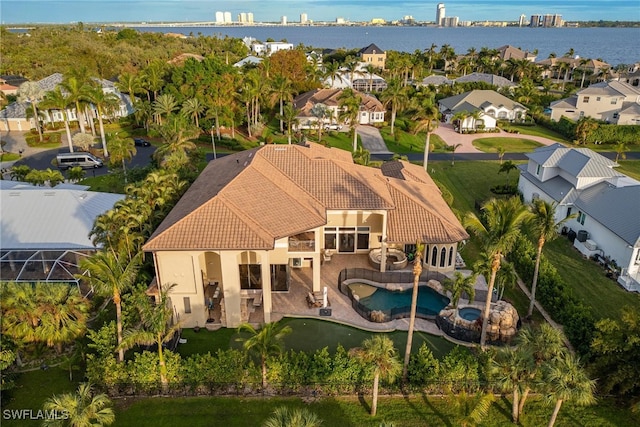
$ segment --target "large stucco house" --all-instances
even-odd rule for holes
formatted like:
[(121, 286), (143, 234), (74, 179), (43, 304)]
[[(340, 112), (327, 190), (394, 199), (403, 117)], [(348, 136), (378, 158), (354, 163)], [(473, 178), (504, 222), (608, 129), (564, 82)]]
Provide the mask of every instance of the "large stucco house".
[(621, 274), (617, 281), (628, 290), (640, 291), (640, 183), (615, 170), (616, 163), (593, 151), (582, 148), (568, 148), (558, 144), (542, 147), (527, 155), (529, 162), (520, 166), (520, 175), (518, 187), (527, 203), (538, 197), (557, 204), (556, 211), (557, 221), (575, 213), (576, 217), (567, 221), (566, 226), (579, 235), (583, 232), (584, 238), (575, 240), (574, 246), (586, 256), (596, 254), (614, 260), (621, 269)]
[[(458, 123), (459, 131), (461, 132), (480, 129), (485, 130), (491, 130), (496, 128), (498, 120), (509, 120), (511, 121), (524, 118), (527, 108), (521, 104), (506, 97), (492, 90), (474, 90), (443, 99), (438, 102), (439, 110), (447, 123), (451, 123), (454, 116), (459, 113), (466, 113), (469, 115)], [(473, 117), (472, 113), (479, 113), (479, 117)]]
[(374, 44), (373, 43), (357, 51), (360, 61), (373, 65), (381, 69), (385, 69), (386, 63), (386, 52)]
[[(248, 301), (257, 302), (263, 314), (258, 322), (271, 322), (274, 294), (289, 292), (291, 269), (306, 269), (313, 292), (325, 286), (336, 287), (336, 283), (322, 283), (321, 272), (326, 256), (340, 257), (367, 254), (373, 249), (379, 249), (383, 256), (390, 250), (408, 251), (417, 241), (426, 243), (424, 269), (445, 274), (454, 271), (458, 244), (469, 236), (443, 199), (437, 186), (421, 167), (405, 162), (388, 162), (380, 169), (355, 165), (349, 152), (311, 143), (307, 145), (267, 145), (214, 160), (205, 169), (146, 243), (143, 249), (154, 256), (157, 286), (175, 285), (170, 295), (175, 312), (185, 327), (203, 326), (207, 320), (210, 300), (221, 306), (221, 326), (236, 327), (248, 319)], [(386, 264), (380, 263), (379, 269), (384, 272)]]
[[(4, 110), (0, 111), (0, 131), (25, 131), (35, 128), (34, 117), (27, 117), (27, 110), (28, 104), (15, 102), (11, 104)], [(132, 102), (129, 96), (120, 92), (113, 82), (104, 79), (94, 78), (94, 82), (100, 86), (105, 94), (111, 93), (117, 96), (119, 100), (118, 106), (114, 111), (110, 112), (110, 117), (125, 117), (133, 113), (134, 110)], [(60, 73), (55, 73), (37, 82), (45, 93), (52, 91), (63, 82), (64, 76)], [(48, 110), (39, 108), (40, 118), (44, 124), (64, 121), (63, 113), (59, 110)], [(67, 114), (68, 120), (73, 121), (78, 119), (74, 106), (70, 106), (67, 110)], [(91, 105), (89, 110), (92, 117), (97, 118), (98, 113), (95, 107)]]
[[(295, 108), (300, 111), (297, 118), (300, 125), (304, 127), (314, 126), (319, 119), (314, 113), (314, 107), (317, 105), (323, 105), (328, 111), (327, 117), (321, 119), (326, 123), (338, 123), (341, 110), (340, 101), (340, 97), (343, 91), (342, 89), (317, 89), (298, 95), (293, 102)], [(360, 124), (372, 124), (384, 122), (385, 109), (382, 103), (374, 97), (354, 90), (355, 95), (360, 98), (360, 112), (358, 122)]]
[(575, 121), (584, 117), (588, 117), (620, 125), (640, 125), (640, 88), (621, 81), (608, 81), (590, 85), (586, 88), (579, 91), (571, 97), (554, 102), (550, 105), (551, 113), (551, 119), (557, 121), (563, 116)]

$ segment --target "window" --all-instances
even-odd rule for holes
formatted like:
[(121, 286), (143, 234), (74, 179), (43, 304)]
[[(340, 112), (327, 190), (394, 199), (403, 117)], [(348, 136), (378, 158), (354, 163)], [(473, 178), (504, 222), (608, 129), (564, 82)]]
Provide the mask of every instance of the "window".
[(539, 163), (536, 168), (536, 175), (540, 175), (541, 167), (541, 166)]
[(611, 104), (614, 105), (618, 104), (617, 103), (617, 98), (612, 98), (611, 100)]
[(585, 114), (584, 111), (580, 111), (579, 115), (581, 118), (584, 117)]
[(184, 312), (188, 314), (189, 313), (191, 313), (190, 297), (185, 297), (183, 298), (184, 306)]
[(348, 252), (352, 253), (355, 252), (355, 227), (340, 227), (339, 230), (338, 251), (342, 253)]
[(583, 103), (589, 103), (589, 98), (591, 97), (585, 96), (583, 99)]
[(448, 266), (451, 266), (453, 262), (453, 248), (452, 246), (449, 250)]
[(582, 225), (584, 225), (585, 220), (586, 216), (583, 212), (579, 211), (578, 214), (577, 221)]
[(596, 100), (597, 101), (601, 101), (601, 97), (597, 97)]
[(437, 259), (438, 251), (436, 246), (434, 246), (432, 252), (432, 254), (431, 265), (435, 267), (437, 264)]
[(327, 249), (337, 249), (336, 242), (337, 242), (336, 237), (336, 228), (334, 227), (328, 227), (324, 229), (324, 248)]
[(444, 247), (441, 249), (440, 260), (440, 266), (441, 268), (445, 266), (446, 253), (446, 249)]
[(240, 264), (239, 269), (241, 289), (262, 289), (261, 270), (260, 264)]
[(271, 264), (270, 267), (271, 282), (273, 291), (279, 291), (281, 292), (289, 290), (289, 285), (290, 281), (289, 276), (289, 272), (287, 264)]
[(573, 208), (569, 207), (568, 206), (567, 211), (566, 217), (569, 217), (571, 215), (572, 209)]
[(369, 249), (369, 227), (357, 227), (357, 249), (360, 250), (365, 250)]

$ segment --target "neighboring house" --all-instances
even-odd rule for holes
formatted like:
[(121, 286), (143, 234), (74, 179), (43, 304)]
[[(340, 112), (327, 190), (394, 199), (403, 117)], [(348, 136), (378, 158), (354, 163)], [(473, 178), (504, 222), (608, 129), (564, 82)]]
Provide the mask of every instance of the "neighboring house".
[[(521, 104), (506, 97), (492, 90), (475, 90), (443, 99), (439, 101), (439, 110), (447, 123), (451, 123), (453, 117), (458, 113), (467, 113), (470, 115), (464, 118), (458, 126), (460, 132), (479, 129), (486, 130), (492, 130), (496, 128), (498, 120), (508, 120), (513, 121), (524, 117), (526, 113), (527, 108)], [(476, 112), (479, 116), (475, 118), (471, 116)]]
[(385, 69), (386, 59), (386, 52), (381, 49), (372, 43), (368, 46), (363, 48), (358, 51), (358, 56), (361, 62), (363, 62), (371, 64), (382, 69)]
[(374, 73), (369, 73), (361, 68), (353, 73), (353, 81), (351, 81), (351, 76), (349, 71), (342, 69), (339, 75), (333, 79), (328, 77), (324, 81), (324, 88), (340, 89), (351, 88), (358, 91), (365, 92), (381, 92), (387, 88), (387, 82), (380, 76)]
[(556, 202), (556, 221), (575, 213), (575, 218), (568, 221), (565, 225), (583, 239), (577, 238), (573, 244), (585, 255), (597, 254), (615, 261), (622, 270), (618, 282), (628, 290), (640, 291), (640, 183), (614, 170), (616, 163), (593, 151), (583, 148), (567, 148), (558, 143), (547, 147), (542, 147), (527, 155), (529, 159), (528, 164), (520, 165), (520, 177), (518, 187), (527, 203), (538, 197), (550, 202)]
[[(300, 111), (298, 118), (300, 126), (312, 126), (316, 123), (318, 119), (313, 113), (313, 107), (321, 103), (329, 112), (323, 120), (326, 123), (336, 123), (339, 119), (339, 114), (341, 109), (339, 97), (342, 93), (342, 89), (316, 89), (297, 96), (293, 102), (295, 108)], [(385, 109), (381, 102), (374, 97), (357, 91), (354, 91), (361, 101), (360, 107), (359, 124), (372, 124), (384, 122)]]
[(507, 61), (510, 59), (514, 59), (518, 60), (525, 59), (531, 62), (535, 62), (537, 55), (528, 51), (524, 51), (518, 48), (509, 45), (505, 45), (496, 49), (498, 52), (498, 57), (503, 61)]
[(323, 255), (344, 256), (367, 254), (373, 249), (411, 250), (418, 241), (426, 244), (424, 269), (447, 274), (454, 271), (458, 243), (468, 238), (468, 234), (443, 199), (437, 186), (421, 167), (407, 162), (391, 162), (378, 169), (354, 164), (350, 152), (311, 143), (307, 145), (267, 145), (219, 158), (209, 164), (142, 248), (154, 256), (157, 285), (175, 284), (170, 295), (173, 306), (184, 327), (203, 326), (208, 319), (208, 300), (216, 292), (220, 302), (222, 327), (236, 327), (248, 319), (247, 302), (258, 300), (262, 310), (260, 322), (271, 322), (271, 312), (281, 312), (287, 308), (272, 306), (272, 294), (289, 291), (291, 268), (303, 268), (313, 291), (320, 291), (323, 286), (336, 287), (336, 283), (322, 283), (321, 274)]
[(602, 79), (607, 77), (611, 68), (610, 64), (598, 60), (588, 59), (584, 59), (577, 57), (562, 57), (548, 58), (535, 63), (541, 68), (541, 77), (554, 79), (560, 81), (573, 81), (576, 70), (586, 73), (587, 81), (594, 79)]
[(7, 83), (7, 81), (1, 78), (0, 79), (0, 92), (2, 92), (6, 95), (16, 95), (18, 90), (18, 87), (11, 84)]
[(193, 59), (199, 62), (202, 62), (205, 58), (202, 56), (197, 54), (189, 53), (183, 53), (166, 62), (171, 65), (182, 66), (183, 66), (185, 62), (189, 59)]
[(430, 76), (423, 78), (423, 79), (420, 85), (425, 86), (433, 86), (438, 87), (444, 85), (452, 85), (453, 81), (442, 75), (430, 75)]
[[(27, 130), (35, 127), (35, 123), (32, 118), (27, 119), (26, 110), (27, 105), (17, 105), (11, 104), (4, 110), (0, 111), (0, 131)], [(120, 100), (118, 108), (109, 115), (112, 117), (125, 117), (133, 113), (134, 109), (130, 97), (122, 93), (116, 88), (114, 83), (105, 79), (93, 78), (94, 81), (101, 86), (104, 93), (111, 93), (116, 95)], [(63, 80), (63, 75), (60, 73), (55, 73), (37, 82), (45, 92), (53, 91)], [(45, 123), (64, 122), (62, 111), (57, 110), (46, 110), (39, 107), (40, 118)], [(75, 106), (70, 106), (67, 110), (67, 116), (70, 121), (77, 120), (77, 115), (75, 110)], [(97, 118), (97, 111), (92, 105), (90, 111), (93, 118)], [(29, 127), (24, 127), (26, 123)]]
[(619, 81), (624, 82), (632, 86), (636, 87), (640, 86), (640, 63), (635, 63), (628, 66), (627, 69), (619, 73), (614, 78)]
[(250, 46), (251, 50), (257, 55), (265, 55), (269, 56), (274, 53), (281, 50), (293, 50), (294, 46), (290, 43), (281, 42), (277, 42), (257, 43), (253, 42)]
[(0, 180), (0, 277), (2, 281), (31, 282), (54, 282), (79, 283), (74, 274), (79, 273), (77, 266), (80, 260), (91, 255), (99, 248), (94, 245), (89, 235), (98, 216), (113, 208), (114, 204), (123, 199), (125, 195), (88, 191), (88, 186), (61, 184), (53, 188), (36, 186), (20, 182)]
[(609, 81), (593, 84), (584, 89), (579, 90), (574, 96), (551, 103), (551, 119), (557, 121), (563, 116), (575, 121), (583, 117), (588, 117), (607, 122), (622, 125), (640, 125), (640, 88), (621, 81)]
[(453, 81), (457, 83), (478, 82), (484, 82), (495, 86), (499, 88), (512, 88), (518, 85), (504, 77), (492, 74), (475, 72), (470, 74), (460, 77)]
[(234, 67), (236, 67), (240, 68), (246, 65), (256, 65), (260, 64), (263, 60), (264, 59), (251, 55), (233, 64)]

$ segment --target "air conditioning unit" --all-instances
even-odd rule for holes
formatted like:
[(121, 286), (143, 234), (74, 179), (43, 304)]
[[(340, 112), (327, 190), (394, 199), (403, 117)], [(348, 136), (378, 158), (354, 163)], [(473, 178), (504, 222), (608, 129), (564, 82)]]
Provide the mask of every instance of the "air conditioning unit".
[(302, 268), (302, 258), (292, 258), (291, 260), (291, 264), (293, 268)]

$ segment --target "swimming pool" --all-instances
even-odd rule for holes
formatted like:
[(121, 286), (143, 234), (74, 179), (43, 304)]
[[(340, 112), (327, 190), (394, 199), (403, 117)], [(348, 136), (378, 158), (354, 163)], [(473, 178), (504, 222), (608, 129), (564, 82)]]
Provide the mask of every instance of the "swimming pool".
[(473, 307), (463, 307), (458, 310), (458, 314), (461, 318), (466, 320), (471, 321), (478, 319), (481, 315), (481, 310), (477, 308)]
[[(371, 311), (375, 310), (384, 312), (388, 314), (389, 320), (397, 318), (409, 317), (412, 297), (412, 289), (401, 291), (392, 291), (375, 286), (363, 283), (352, 283), (347, 286), (351, 289), (351, 293), (356, 296), (359, 303)], [(419, 317), (432, 317), (436, 315), (445, 307), (450, 303), (450, 299), (431, 288), (423, 285), (418, 287), (418, 292), (417, 307), (416, 311)]]

